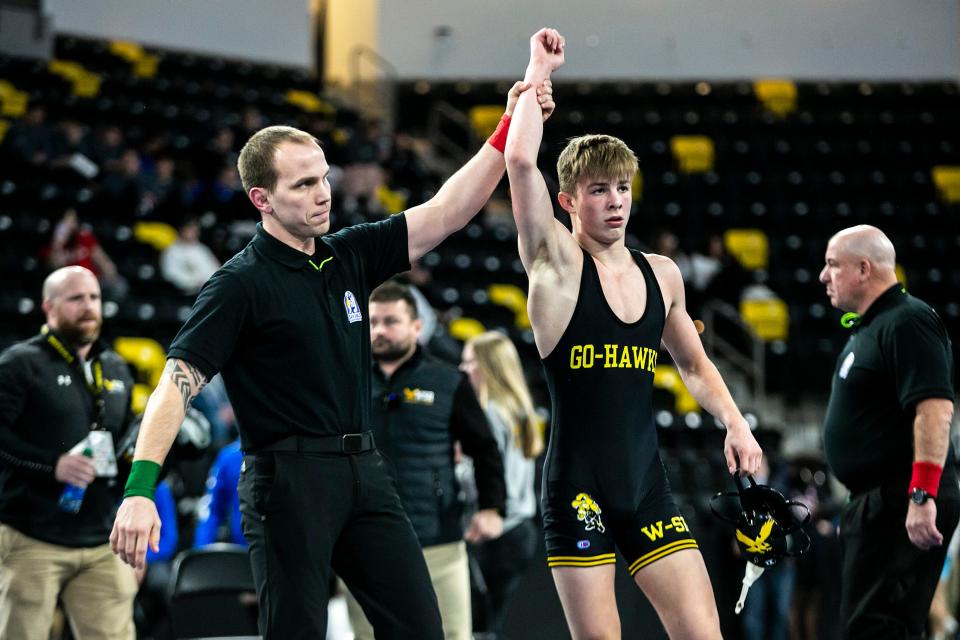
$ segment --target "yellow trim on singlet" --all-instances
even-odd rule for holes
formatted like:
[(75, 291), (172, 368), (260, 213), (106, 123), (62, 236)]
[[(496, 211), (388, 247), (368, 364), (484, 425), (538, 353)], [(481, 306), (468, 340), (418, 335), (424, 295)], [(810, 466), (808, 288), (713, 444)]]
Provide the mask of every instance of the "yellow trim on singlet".
[(676, 541), (645, 554), (633, 562), (628, 568), (629, 573), (633, 575), (640, 569), (650, 564), (655, 561), (679, 551), (687, 549), (699, 549), (695, 539), (685, 539)]
[(606, 564), (612, 564), (616, 562), (616, 558), (614, 553), (607, 553), (594, 556), (548, 556), (548, 567), (555, 567), (560, 566), (585, 567), (596, 566)]

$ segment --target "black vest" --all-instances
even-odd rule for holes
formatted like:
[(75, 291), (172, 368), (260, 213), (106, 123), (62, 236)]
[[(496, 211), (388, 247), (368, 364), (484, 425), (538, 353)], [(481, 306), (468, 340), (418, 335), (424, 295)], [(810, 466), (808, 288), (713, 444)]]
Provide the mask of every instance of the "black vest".
[(455, 393), (463, 378), (457, 369), (424, 353), (418, 348), (417, 352), (387, 380), (377, 365), (373, 365), (372, 388), (371, 425), (378, 448), (391, 465), (403, 507), (410, 518), (422, 547), (426, 547), (460, 540), (463, 534), (460, 489), (454, 474), (450, 425)]

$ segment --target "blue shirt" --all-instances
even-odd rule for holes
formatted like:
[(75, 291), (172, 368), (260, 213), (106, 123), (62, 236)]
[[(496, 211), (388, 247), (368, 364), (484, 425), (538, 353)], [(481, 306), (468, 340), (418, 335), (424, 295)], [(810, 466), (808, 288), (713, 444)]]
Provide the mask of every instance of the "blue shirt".
[(160, 530), (159, 551), (154, 553), (148, 545), (146, 557), (147, 565), (158, 562), (169, 561), (175, 554), (179, 540), (177, 522), (177, 507), (169, 483), (165, 480), (157, 485), (154, 496), (154, 500), (162, 525)]
[(239, 440), (235, 440), (220, 450), (211, 468), (206, 485), (206, 492), (200, 503), (193, 547), (198, 548), (218, 541), (218, 535), (221, 524), (229, 518), (230, 542), (247, 546), (243, 536), (237, 486), (243, 458)]

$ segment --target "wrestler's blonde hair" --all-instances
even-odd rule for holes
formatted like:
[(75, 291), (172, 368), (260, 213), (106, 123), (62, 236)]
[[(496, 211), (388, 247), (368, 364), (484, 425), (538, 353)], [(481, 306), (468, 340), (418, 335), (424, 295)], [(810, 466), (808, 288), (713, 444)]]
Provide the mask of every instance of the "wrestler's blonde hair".
[(623, 178), (631, 181), (638, 168), (638, 160), (633, 151), (621, 140), (612, 136), (600, 134), (591, 134), (570, 139), (567, 145), (559, 156), (557, 166), (560, 190), (565, 193), (575, 196), (577, 184), (583, 179), (600, 179)]

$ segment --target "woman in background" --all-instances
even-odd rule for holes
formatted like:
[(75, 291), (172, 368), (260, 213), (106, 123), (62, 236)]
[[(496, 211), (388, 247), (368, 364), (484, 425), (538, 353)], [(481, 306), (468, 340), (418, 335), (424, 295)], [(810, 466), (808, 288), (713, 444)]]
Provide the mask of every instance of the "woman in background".
[(536, 550), (538, 538), (537, 528), (532, 520), (536, 513), (536, 500), (534, 492), (535, 471), (534, 460), (543, 450), (543, 436), (539, 418), (535, 412), (516, 348), (504, 334), (490, 331), (468, 340), (464, 346), (460, 368), (467, 375), (488, 418), (503, 459), (507, 494), (503, 533), (500, 537), (479, 546), (475, 551), (487, 588), (487, 631), (501, 638), (504, 619), (509, 599)]

